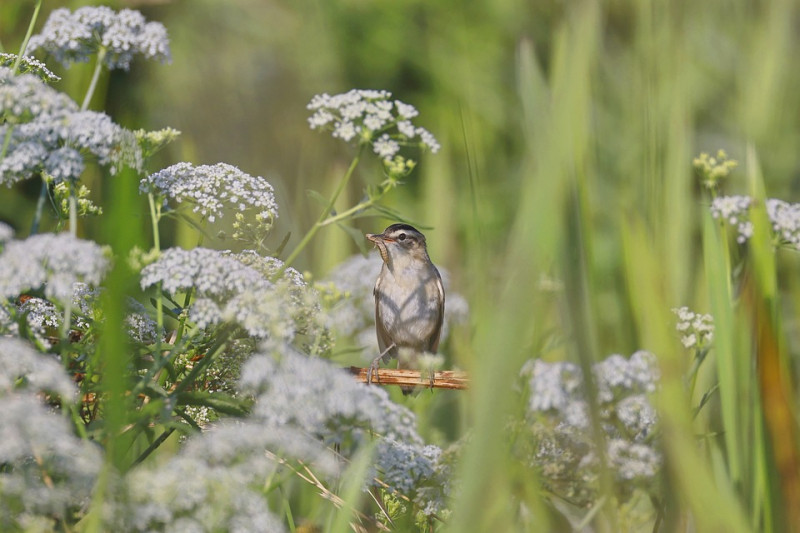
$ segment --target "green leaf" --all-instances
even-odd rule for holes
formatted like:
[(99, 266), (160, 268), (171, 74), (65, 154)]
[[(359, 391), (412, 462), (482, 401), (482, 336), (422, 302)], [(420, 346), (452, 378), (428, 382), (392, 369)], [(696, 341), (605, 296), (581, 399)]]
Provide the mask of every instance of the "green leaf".
[(359, 250), (364, 256), (369, 252), (368, 242), (364, 234), (359, 230), (350, 226), (341, 223), (337, 223), (337, 226), (343, 230), (352, 238)]
[[(167, 306), (162, 306), (163, 312), (164, 314), (177, 320), (180, 318), (179, 314), (175, 312), (175, 310)], [(157, 307), (157, 303), (156, 299), (152, 297), (148, 299), (155, 309)], [(166, 298), (170, 300), (175, 304), (176, 308), (180, 308), (180, 305), (169, 297)]]
[(193, 391), (184, 391), (177, 394), (177, 401), (179, 405), (194, 406), (202, 406), (211, 408), (222, 414), (226, 414), (236, 416), (245, 416), (249, 411), (249, 401), (237, 398), (223, 392)]
[[(317, 191), (308, 189), (306, 192), (309, 197), (317, 201), (323, 208), (327, 208), (330, 202), (330, 200)], [(335, 210), (331, 209), (330, 213), (325, 214), (335, 214)]]
[(374, 442), (363, 447), (358, 451), (341, 478), (342, 482), (339, 494), (343, 502), (343, 507), (332, 512), (332, 519), (324, 529), (328, 532), (348, 531), (348, 526), (354, 519), (354, 511), (360, 508), (365, 497), (363, 487), (369, 472), (369, 468), (372, 463), (376, 446)]
[(163, 212), (162, 218), (173, 218), (185, 223), (203, 235), (206, 239), (212, 239), (214, 236), (210, 233), (198, 222), (191, 216), (180, 209), (175, 209)]
[(291, 236), (291, 232), (287, 232), (286, 236), (284, 238), (279, 245), (275, 251), (274, 256), (276, 257), (280, 257), (280, 256), (288, 242)]
[(371, 206), (385, 217), (394, 221), (409, 224), (421, 230), (429, 230), (433, 228), (432, 226), (428, 226), (416, 221), (410, 219), (403, 216), (400, 212), (386, 206), (376, 204)]

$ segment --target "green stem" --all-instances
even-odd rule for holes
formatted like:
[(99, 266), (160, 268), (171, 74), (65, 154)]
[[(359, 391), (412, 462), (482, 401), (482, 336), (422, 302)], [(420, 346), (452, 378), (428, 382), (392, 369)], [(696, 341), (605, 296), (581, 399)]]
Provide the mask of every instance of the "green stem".
[(70, 402), (68, 409), (72, 419), (74, 427), (79, 435), (82, 439), (88, 439), (88, 434), (86, 430), (86, 426), (83, 420), (80, 416), (77, 405), (76, 406), (74, 402)]
[(274, 278), (280, 277), (283, 273), (292, 263), (311, 240), (319, 229), (322, 227), (323, 223), (333, 209), (336, 201), (346, 186), (360, 160), (365, 145), (361, 145), (358, 152), (355, 156), (333, 195), (315, 223), (306, 234), (297, 246), (286, 259), (283, 265), (275, 274)]
[(77, 237), (77, 202), (75, 188), (74, 183), (70, 182), (69, 199), (68, 198), (69, 210), (69, 220), (70, 232), (73, 237)]
[(92, 97), (95, 91), (103, 65), (103, 61), (107, 52), (107, 48), (101, 47), (98, 52), (96, 64), (89, 87), (88, 88), (81, 107), (81, 111), (87, 110)]
[[(157, 325), (156, 346), (155, 357), (158, 365), (162, 357), (162, 341), (161, 332), (163, 329), (164, 319), (161, 283), (159, 283), (157, 288), (156, 307), (157, 314), (156, 319)], [(148, 193), (148, 198), (153, 236), (153, 245), (154, 249), (160, 251), (160, 244), (159, 223), (161, 216), (161, 203), (156, 203), (153, 193)]]
[(19, 53), (12, 67), (12, 74), (16, 75), (22, 58), (27, 48), (28, 43), (31, 36), (42, 4), (42, 0), (37, 0), (32, 17), (22, 44), (21, 44)]
[(688, 397), (692, 402), (693, 400), (700, 368), (708, 353), (708, 348), (704, 348), (695, 352), (695, 356), (689, 376), (689, 386)]
[(39, 196), (37, 201), (34, 218), (30, 233), (31, 236), (37, 234), (39, 229), (41, 219), (43, 212), (43, 207), (47, 196), (48, 188), (48, 184), (43, 174), (41, 175), (42, 183)]
[(143, 452), (134, 460), (131, 466), (135, 466), (139, 464), (145, 460), (154, 451), (162, 444), (166, 441), (169, 436), (175, 431), (175, 428), (168, 428)]
[(160, 251), (160, 238), (158, 226), (161, 216), (161, 204), (156, 204), (155, 198), (153, 193), (148, 193), (148, 198), (150, 213), (153, 235), (153, 248)]
[(186, 310), (191, 302), (191, 298), (194, 292), (194, 288), (190, 288), (187, 292), (184, 299), (183, 310), (178, 324), (175, 342), (176, 345), (181, 342), (185, 331), (187, 317)]
[[(77, 237), (77, 202), (73, 183), (70, 183), (69, 202), (69, 214), (70, 232), (73, 237)], [(62, 324), (61, 335), (62, 341), (66, 347), (68, 341), (68, 337), (71, 325), (71, 319), (72, 299), (71, 294), (64, 303), (64, 319)], [(64, 358), (66, 364), (68, 358)]]
[(336, 215), (328, 217), (322, 222), (321, 221), (320, 226), (326, 226), (346, 219), (355, 213), (368, 208), (374, 204), (380, 197), (376, 197), (360, 203)]
[(2, 151), (0, 151), (0, 162), (4, 159), (7, 152), (8, 147), (10, 144), (11, 137), (14, 129), (15, 124), (10, 124), (5, 134), (3, 142)]
[[(733, 274), (731, 252), (726, 229), (728, 224), (723, 218), (722, 221), (722, 228), (721, 237), (723, 249), (723, 255), (725, 264), (728, 293), (729, 295), (733, 295), (732, 288), (733, 280), (732, 278)], [(719, 196), (716, 188), (711, 188), (710, 191), (711, 203)]]

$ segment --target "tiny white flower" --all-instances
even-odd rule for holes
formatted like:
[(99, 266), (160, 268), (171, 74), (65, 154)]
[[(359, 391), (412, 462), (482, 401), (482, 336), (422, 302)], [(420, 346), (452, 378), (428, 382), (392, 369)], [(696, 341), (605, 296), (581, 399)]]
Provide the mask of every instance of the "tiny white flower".
[[(314, 112), (308, 120), (311, 129), (321, 129), (332, 131), (332, 135), (347, 142), (357, 139), (359, 143), (373, 143), (373, 151), (384, 158), (394, 156), (399, 150), (399, 143), (419, 137), (419, 144), (435, 153), (441, 148), (434, 136), (424, 128), (414, 126), (411, 119), (420, 113), (412, 106), (403, 102), (390, 100), (392, 94), (387, 91), (361, 90), (354, 90), (332, 96), (327, 94), (315, 95), (306, 107)], [(387, 134), (391, 142), (382, 137), (375, 141), (375, 131)]]
[(243, 210), (247, 208), (266, 210), (271, 213), (271, 220), (278, 218), (278, 208), (272, 185), (262, 177), (249, 175), (235, 167), (224, 163), (196, 166), (183, 162), (154, 173), (140, 181), (140, 193), (153, 193), (164, 198), (165, 203), (168, 197), (179, 204), (184, 200), (194, 205), (193, 211), (206, 217), (212, 222), (223, 215), (223, 208)]
[(400, 101), (395, 101), (395, 105), (399, 116), (406, 119), (414, 118), (419, 114), (415, 107)]
[(372, 114), (367, 116), (364, 120), (364, 124), (368, 129), (372, 131), (376, 131), (382, 128), (385, 123), (385, 120), (378, 117), (377, 115)]
[(697, 343), (697, 339), (696, 335), (693, 333), (682, 337), (681, 340), (682, 343), (685, 348), (690, 348), (696, 345)]
[(350, 141), (355, 137), (357, 132), (355, 127), (353, 123), (349, 121), (342, 122), (337, 122), (333, 134), (334, 137), (338, 137), (345, 141)]
[(413, 125), (410, 121), (405, 120), (397, 122), (398, 131), (403, 135), (409, 139), (413, 139), (415, 137), (416, 133), (415, 127)]
[(399, 151), (400, 147), (398, 143), (390, 138), (387, 134), (383, 134), (373, 145), (374, 152), (384, 159), (387, 159), (392, 157)]

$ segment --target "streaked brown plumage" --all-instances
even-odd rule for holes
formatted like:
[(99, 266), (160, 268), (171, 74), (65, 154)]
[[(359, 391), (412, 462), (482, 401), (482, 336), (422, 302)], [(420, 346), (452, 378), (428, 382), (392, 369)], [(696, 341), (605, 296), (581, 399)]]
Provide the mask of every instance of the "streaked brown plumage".
[[(381, 354), (372, 362), (368, 382), (381, 360), (385, 362), (392, 358), (398, 358), (400, 349), (409, 348), (414, 354), (410, 361), (399, 360), (399, 368), (414, 367), (417, 356), (425, 352), (437, 353), (444, 315), (445, 296), (440, 274), (428, 256), (425, 236), (409, 224), (395, 224), (390, 226), (381, 234), (367, 234), (367, 238), (377, 246), (383, 260), (383, 265), (374, 289), (376, 308), (376, 331)], [(404, 393), (408, 393), (412, 388), (403, 387)]]

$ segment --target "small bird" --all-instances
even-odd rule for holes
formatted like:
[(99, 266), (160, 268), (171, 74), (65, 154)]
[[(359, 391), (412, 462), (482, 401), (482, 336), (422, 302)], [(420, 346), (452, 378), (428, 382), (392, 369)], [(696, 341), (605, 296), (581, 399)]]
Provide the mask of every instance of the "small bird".
[[(381, 360), (385, 362), (392, 358), (397, 358), (401, 348), (410, 348), (415, 355), (414, 359), (424, 352), (436, 353), (443, 324), (445, 297), (441, 276), (427, 253), (425, 236), (412, 226), (405, 224), (393, 224), (385, 229), (382, 234), (366, 234), (366, 238), (374, 243), (379, 250), (383, 264), (374, 288), (377, 341), (381, 353), (371, 364), (368, 375), (369, 384), (374, 371), (375, 375)], [(399, 360), (399, 368), (407, 368), (416, 362)], [(402, 387), (404, 394), (409, 394), (414, 387)]]

